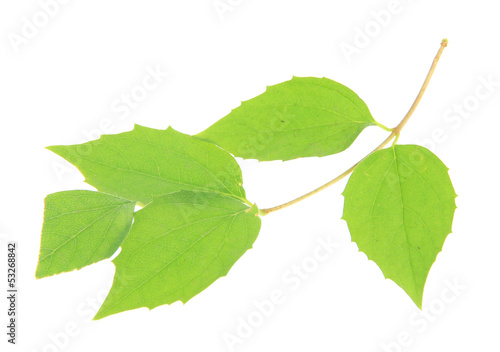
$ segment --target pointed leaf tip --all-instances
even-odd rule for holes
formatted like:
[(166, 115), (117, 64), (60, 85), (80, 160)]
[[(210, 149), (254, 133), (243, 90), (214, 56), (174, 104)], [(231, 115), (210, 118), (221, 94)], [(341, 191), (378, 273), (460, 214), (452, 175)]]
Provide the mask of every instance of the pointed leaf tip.
[(122, 250), (114, 261), (116, 268), (115, 278), (110, 293), (94, 319), (99, 319), (120, 312), (143, 307), (153, 308), (178, 301), (185, 303), (209, 286), (220, 277), (226, 276), (231, 267), (252, 245), (260, 230), (260, 218), (254, 216), (255, 207), (250, 207), (233, 198), (214, 193), (199, 194), (201, 192), (181, 191), (153, 199), (152, 203), (137, 213), (131, 232), (122, 245)]
[(397, 145), (392, 148), (385, 149), (375, 152), (360, 163), (353, 172), (346, 187), (343, 217), (347, 223), (353, 240), (366, 255), (380, 267), (385, 277), (390, 279), (404, 289), (421, 310), (424, 287), (429, 272), (450, 232), (455, 209), (455, 193), (445, 166), (435, 155), (423, 147), (412, 145)]
[(285, 161), (305, 157), (320, 157), (338, 153), (348, 148), (366, 127), (377, 125), (366, 105), (353, 91), (339, 83), (326, 78), (304, 77), (293, 76), (291, 80), (275, 85), (267, 87), (264, 93), (243, 103), (224, 118), (196, 136), (201, 139), (214, 143), (238, 157), (263, 161), (280, 160)]

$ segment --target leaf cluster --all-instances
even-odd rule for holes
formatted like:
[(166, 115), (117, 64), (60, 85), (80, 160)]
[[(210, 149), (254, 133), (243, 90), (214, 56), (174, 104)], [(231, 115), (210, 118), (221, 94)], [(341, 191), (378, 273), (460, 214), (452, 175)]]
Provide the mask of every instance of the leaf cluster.
[[(366, 127), (379, 127), (392, 132), (375, 120), (363, 100), (346, 86), (327, 78), (295, 77), (289, 81), (269, 87), (264, 93), (243, 103), (229, 114), (204, 131), (194, 136), (186, 135), (171, 128), (160, 130), (139, 126), (128, 132), (103, 136), (97, 140), (77, 145), (53, 146), (48, 148), (77, 167), (96, 191), (65, 191), (46, 196), (40, 254), (36, 277), (41, 278), (74, 270), (111, 257), (121, 246), (121, 252), (113, 261), (116, 271), (111, 291), (95, 318), (99, 319), (120, 312), (143, 307), (153, 308), (178, 301), (186, 302), (226, 274), (238, 259), (252, 246), (260, 231), (261, 217), (267, 213), (246, 198), (241, 170), (235, 157), (265, 161), (329, 156), (346, 150)], [(353, 240), (364, 253), (379, 266), (386, 278), (394, 280), (420, 308), (426, 278), (451, 229), (456, 196), (445, 165), (430, 151), (420, 146), (394, 144), (390, 147), (372, 153), (355, 167), (343, 194), (345, 198), (343, 219), (347, 222)]]

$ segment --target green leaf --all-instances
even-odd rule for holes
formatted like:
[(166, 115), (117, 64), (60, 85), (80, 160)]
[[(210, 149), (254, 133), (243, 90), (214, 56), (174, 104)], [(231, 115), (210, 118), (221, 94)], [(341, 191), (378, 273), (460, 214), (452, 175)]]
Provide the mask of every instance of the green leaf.
[(377, 125), (366, 105), (353, 91), (341, 84), (326, 78), (302, 77), (294, 77), (292, 80), (268, 87), (265, 93), (243, 103), (224, 118), (196, 136), (201, 139), (215, 143), (236, 156), (248, 159), (257, 159), (261, 161), (280, 160), (288, 160), (303, 157), (320, 157), (338, 153), (348, 148), (365, 127)]
[(242, 175), (238, 164), (230, 154), (214, 145), (176, 131), (171, 128), (164, 130), (153, 129), (136, 125), (132, 131), (113, 135), (105, 135), (97, 140), (78, 145), (47, 147), (73, 164), (86, 176), (85, 181), (101, 191), (146, 204), (150, 202), (153, 197), (182, 190), (207, 191), (216, 192), (238, 198), (247, 202), (242, 184)]
[(345, 198), (343, 219), (346, 220), (353, 240), (364, 253), (379, 266), (386, 277), (392, 280), (407, 292), (417, 306), (421, 308), (425, 282), (431, 267), (440, 251), (447, 236), (451, 231), (454, 212), (456, 195), (448, 174), (448, 168), (430, 151), (420, 146), (412, 145), (397, 145), (374, 153), (358, 165), (350, 178), (343, 194)]
[(151, 309), (164, 304), (169, 304), (180, 300), (184, 303), (205, 289), (219, 278), (226, 275), (234, 263), (251, 247), (259, 232), (261, 224), (257, 208), (248, 206), (235, 199), (215, 193), (182, 191), (156, 198), (143, 209), (136, 213), (133, 226), (122, 246), (122, 251), (114, 261), (116, 272), (112, 288), (103, 305), (94, 319), (99, 319), (123, 311), (144, 307)]
[(131, 201), (115, 197), (107, 194), (90, 191), (78, 190), (80, 191), (65, 191), (48, 195), (45, 200), (45, 209), (40, 252), (38, 265), (36, 271), (36, 277), (41, 278), (81, 268), (112, 256), (120, 246), (131, 227), (135, 203)]

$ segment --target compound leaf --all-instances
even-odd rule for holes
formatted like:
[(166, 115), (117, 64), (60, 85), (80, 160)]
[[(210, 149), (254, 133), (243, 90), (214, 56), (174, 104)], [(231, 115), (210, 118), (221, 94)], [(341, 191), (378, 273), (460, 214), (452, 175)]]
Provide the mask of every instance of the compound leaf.
[(219, 278), (226, 275), (234, 263), (251, 247), (259, 232), (261, 223), (256, 206), (250, 207), (235, 199), (216, 193), (182, 191), (156, 198), (144, 208), (136, 213), (133, 226), (122, 246), (122, 251), (114, 261), (116, 268), (115, 278), (110, 293), (94, 319), (99, 319), (123, 311), (144, 307), (152, 308), (177, 301), (186, 302), (206, 288)]
[(60, 192), (48, 195), (45, 200), (44, 224), (42, 230), (41, 246), (38, 265), (36, 271), (36, 277), (41, 278), (78, 269), (108, 258), (115, 253), (128, 233), (132, 223), (135, 202), (98, 192), (78, 190)]
[(241, 172), (237, 163), (229, 153), (214, 145), (176, 131), (172, 128), (159, 130), (136, 125), (132, 131), (113, 135), (103, 135), (100, 139), (77, 145), (47, 147), (73, 164), (86, 176), (85, 181), (101, 191), (146, 204), (150, 202), (153, 197), (182, 190), (208, 191), (221, 193), (246, 201)]
[(448, 174), (448, 169), (432, 152), (420, 146), (412, 145), (396, 145), (391, 148), (378, 151), (369, 156), (356, 167), (350, 178), (343, 194), (345, 198), (343, 219), (346, 219), (353, 240), (364, 253), (380, 267), (385, 276), (403, 288), (419, 308), (421, 308), (425, 282), (431, 267), (442, 247), (447, 236), (451, 231), (454, 212), (456, 195)]
[(236, 156), (248, 159), (257, 159), (261, 161), (280, 160), (288, 160), (303, 157), (320, 157), (338, 153), (348, 148), (354, 141), (364, 128), (377, 124), (373, 118), (365, 103), (353, 91), (341, 84), (326, 78), (304, 77), (294, 77), (292, 80), (269, 87), (264, 93), (243, 103), (229, 114), (195, 137), (215, 143)]

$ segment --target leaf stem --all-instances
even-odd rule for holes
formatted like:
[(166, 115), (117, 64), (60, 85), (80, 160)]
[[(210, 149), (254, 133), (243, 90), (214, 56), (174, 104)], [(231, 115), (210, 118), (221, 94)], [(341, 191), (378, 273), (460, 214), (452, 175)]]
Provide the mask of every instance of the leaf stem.
[(435, 57), (425, 80), (413, 104), (407, 113), (398, 125), (391, 130), (382, 125), (377, 123), (379, 126), (391, 132), (389, 136), (377, 147), (370, 153), (361, 160), (339, 175), (332, 180), (320, 187), (302, 196), (281, 205), (266, 209), (262, 209), (259, 211), (259, 215), (264, 216), (270, 213), (286, 208), (310, 197), (331, 186), (350, 174), (356, 167), (360, 163), (370, 155), (375, 152), (385, 147), (392, 139), (396, 137), (396, 141), (405, 125), (413, 114), (420, 102), (428, 86), (435, 69), (444, 50), (448, 43), (448, 39), (443, 39), (438, 52)]
[(376, 121), (375, 122), (376, 126), (377, 126), (388, 132), (392, 132), (393, 130), (394, 129), (389, 128), (382, 124)]
[(393, 146), (395, 146), (397, 143), (399, 139), (399, 136), (401, 135), (397, 134), (394, 139), (392, 145)]

